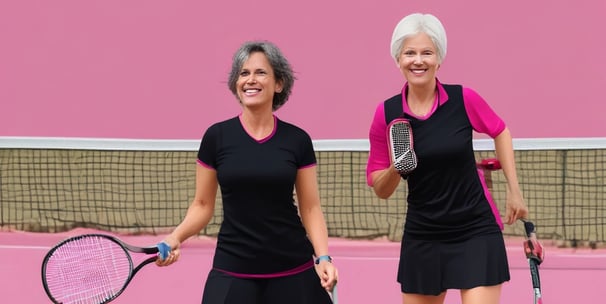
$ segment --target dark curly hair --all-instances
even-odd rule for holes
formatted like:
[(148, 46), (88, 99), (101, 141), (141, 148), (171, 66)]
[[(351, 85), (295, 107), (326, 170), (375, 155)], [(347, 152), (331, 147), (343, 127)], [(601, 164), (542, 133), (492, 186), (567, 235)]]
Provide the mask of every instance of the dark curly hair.
[(265, 54), (273, 70), (277, 82), (282, 83), (282, 92), (276, 92), (273, 98), (272, 107), (273, 111), (275, 111), (285, 104), (291, 93), (295, 78), (291, 65), (277, 46), (270, 42), (266, 41), (250, 41), (245, 43), (238, 49), (234, 55), (231, 69), (228, 80), (228, 86), (231, 92), (237, 97), (237, 81), (244, 62), (249, 58), (252, 53), (259, 52)]

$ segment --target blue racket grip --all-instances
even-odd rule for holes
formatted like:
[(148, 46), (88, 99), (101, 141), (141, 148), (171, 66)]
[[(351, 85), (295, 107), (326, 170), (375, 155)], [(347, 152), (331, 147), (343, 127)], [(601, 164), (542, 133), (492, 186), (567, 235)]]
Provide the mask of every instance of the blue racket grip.
[(158, 254), (159, 258), (163, 261), (164, 260), (168, 257), (171, 251), (171, 247), (165, 242), (164, 241), (160, 243), (159, 242), (157, 246), (159, 251)]

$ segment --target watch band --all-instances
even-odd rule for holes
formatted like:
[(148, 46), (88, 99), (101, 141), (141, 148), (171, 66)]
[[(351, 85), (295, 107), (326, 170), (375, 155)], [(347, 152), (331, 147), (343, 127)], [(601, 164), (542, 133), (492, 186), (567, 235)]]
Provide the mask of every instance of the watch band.
[(315, 260), (315, 264), (318, 264), (323, 261), (327, 261), (331, 263), (332, 263), (332, 257), (328, 255), (321, 255), (323, 256), (318, 256)]

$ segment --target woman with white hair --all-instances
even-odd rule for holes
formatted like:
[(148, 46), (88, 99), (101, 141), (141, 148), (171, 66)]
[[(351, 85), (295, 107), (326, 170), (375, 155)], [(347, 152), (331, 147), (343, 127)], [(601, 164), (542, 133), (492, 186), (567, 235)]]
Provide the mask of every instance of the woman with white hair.
[[(499, 304), (502, 283), (510, 279), (507, 257), (502, 233), (503, 225), (500, 215), (477, 168), (472, 143), (472, 131), (486, 134), (494, 139), (496, 154), (502, 166), (507, 182), (506, 212), (504, 222), (510, 224), (527, 216), (528, 212), (517, 180), (511, 134), (503, 121), (481, 96), (469, 87), (441, 84), (436, 75), (446, 55), (447, 45), (446, 33), (441, 22), (434, 15), (415, 13), (402, 19), (395, 28), (391, 42), (391, 54), (406, 80), (400, 93), (379, 104), (375, 112), (369, 134), (370, 152), (367, 167), (367, 182), (379, 198), (389, 198), (404, 178), (408, 185), (407, 210), (397, 278), (406, 304), (443, 304), (448, 289), (459, 289), (463, 304)], [(414, 152), (418, 160), (416, 168), (406, 175), (400, 173), (391, 161), (386, 131), (389, 123), (397, 118), (406, 118), (412, 127)]]

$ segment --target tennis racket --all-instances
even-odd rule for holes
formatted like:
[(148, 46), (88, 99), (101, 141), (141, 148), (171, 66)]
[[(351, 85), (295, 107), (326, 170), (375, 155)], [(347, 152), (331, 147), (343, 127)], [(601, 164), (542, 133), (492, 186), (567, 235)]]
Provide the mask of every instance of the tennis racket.
[(390, 122), (387, 128), (389, 149), (391, 158), (395, 168), (401, 173), (399, 174), (408, 175), (417, 167), (417, 157), (413, 148), (413, 136), (411, 124), (407, 119), (402, 118), (398, 118)]
[(544, 258), (544, 251), (542, 246), (537, 239), (535, 232), (535, 227), (533, 223), (529, 221), (523, 221), (527, 239), (524, 243), (524, 250), (529, 263), (532, 282), (534, 294), (534, 304), (542, 304), (542, 297), (540, 280), (539, 271), (539, 265), (543, 262)]
[[(67, 304), (72, 303), (95, 304), (109, 303), (118, 297), (126, 288), (136, 273), (144, 266), (155, 261), (160, 255), (164, 260), (170, 251), (170, 247), (165, 243), (161, 243), (156, 246), (140, 247), (129, 245), (112, 236), (101, 234), (85, 234), (69, 238), (60, 242), (47, 253), (42, 263), (42, 280), (45, 291), (53, 303)], [(134, 268), (130, 253), (153, 254)]]

